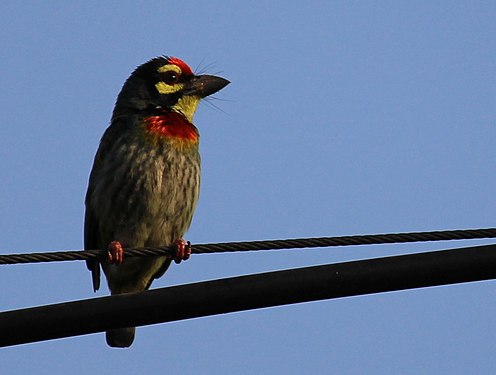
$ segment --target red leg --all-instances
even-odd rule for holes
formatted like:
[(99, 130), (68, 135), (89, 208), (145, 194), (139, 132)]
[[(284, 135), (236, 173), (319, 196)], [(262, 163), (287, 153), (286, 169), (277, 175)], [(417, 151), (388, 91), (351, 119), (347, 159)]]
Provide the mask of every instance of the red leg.
[(118, 265), (122, 263), (124, 254), (124, 249), (122, 245), (119, 241), (112, 241), (108, 246), (108, 262), (111, 263)]
[(188, 240), (187, 242), (183, 239), (179, 239), (175, 241), (176, 250), (174, 259), (175, 263), (179, 264), (182, 260), (188, 260), (191, 254), (191, 244)]

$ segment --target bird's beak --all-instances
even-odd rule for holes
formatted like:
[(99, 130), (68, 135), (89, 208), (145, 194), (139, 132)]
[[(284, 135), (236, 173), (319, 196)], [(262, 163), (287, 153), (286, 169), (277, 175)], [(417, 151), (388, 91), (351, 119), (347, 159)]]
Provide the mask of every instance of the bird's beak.
[(231, 82), (221, 77), (214, 76), (210, 75), (200, 75), (192, 78), (192, 79), (183, 90), (183, 96), (197, 96), (203, 98), (213, 94), (217, 92), (223, 88)]

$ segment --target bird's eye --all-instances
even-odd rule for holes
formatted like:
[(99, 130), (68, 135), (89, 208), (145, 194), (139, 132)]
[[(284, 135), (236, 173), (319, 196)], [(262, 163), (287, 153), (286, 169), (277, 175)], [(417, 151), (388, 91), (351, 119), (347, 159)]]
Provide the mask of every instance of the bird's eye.
[(178, 82), (180, 77), (180, 76), (177, 72), (173, 71), (169, 71), (162, 73), (161, 77), (164, 83), (165, 82), (167, 84), (172, 85)]

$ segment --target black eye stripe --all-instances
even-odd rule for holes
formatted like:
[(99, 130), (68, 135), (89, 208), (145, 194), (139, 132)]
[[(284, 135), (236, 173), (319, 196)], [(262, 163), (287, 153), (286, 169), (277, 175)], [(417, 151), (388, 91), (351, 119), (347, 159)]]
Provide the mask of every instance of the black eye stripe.
[(181, 75), (178, 73), (174, 71), (167, 71), (160, 74), (160, 76), (161, 80), (167, 84), (171, 85), (179, 82)]

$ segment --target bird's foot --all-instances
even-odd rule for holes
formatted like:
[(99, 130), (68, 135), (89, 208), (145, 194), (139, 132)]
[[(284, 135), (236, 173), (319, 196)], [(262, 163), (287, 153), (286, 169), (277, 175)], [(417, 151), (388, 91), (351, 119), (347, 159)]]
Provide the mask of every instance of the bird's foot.
[(191, 252), (191, 245), (190, 241), (187, 241), (187, 242), (183, 239), (179, 239), (175, 241), (175, 248), (174, 260), (176, 264), (179, 264), (182, 260), (186, 260), (190, 258)]
[(124, 248), (120, 242), (118, 241), (112, 241), (108, 246), (108, 259), (107, 259), (109, 263), (113, 263), (117, 265), (121, 264), (123, 260), (124, 252)]

